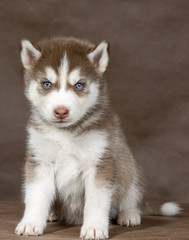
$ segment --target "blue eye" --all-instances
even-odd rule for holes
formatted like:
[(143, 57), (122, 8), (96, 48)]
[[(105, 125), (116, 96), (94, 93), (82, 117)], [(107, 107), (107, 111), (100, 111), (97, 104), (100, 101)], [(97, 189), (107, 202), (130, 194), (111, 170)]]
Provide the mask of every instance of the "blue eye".
[(43, 82), (43, 86), (48, 89), (49, 88), (51, 88), (52, 84), (49, 82)]
[(75, 88), (78, 89), (82, 89), (84, 85), (85, 84), (80, 83), (76, 83), (78, 84), (75, 84)]

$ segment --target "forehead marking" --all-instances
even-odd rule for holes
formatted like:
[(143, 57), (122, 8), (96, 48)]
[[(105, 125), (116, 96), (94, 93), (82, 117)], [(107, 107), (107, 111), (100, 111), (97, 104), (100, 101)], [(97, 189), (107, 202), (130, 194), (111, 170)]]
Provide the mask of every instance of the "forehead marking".
[(71, 85), (75, 85), (80, 79), (81, 78), (80, 74), (80, 70), (81, 69), (77, 68), (73, 70), (72, 70), (70, 74), (69, 75), (69, 82)]
[(50, 67), (46, 67), (45, 72), (46, 70), (46, 77), (49, 81), (53, 83), (53, 84), (56, 83), (57, 76), (54, 70)]
[(64, 56), (59, 67), (58, 72), (59, 70), (60, 82), (60, 86), (64, 88), (65, 90), (66, 85), (67, 77), (69, 66), (68, 60), (66, 52), (65, 52)]

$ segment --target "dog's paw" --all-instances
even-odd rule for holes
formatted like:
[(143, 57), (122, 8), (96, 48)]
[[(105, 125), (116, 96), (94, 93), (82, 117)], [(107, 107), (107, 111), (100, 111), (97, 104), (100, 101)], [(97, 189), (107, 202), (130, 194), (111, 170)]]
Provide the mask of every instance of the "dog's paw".
[(35, 235), (35, 236), (42, 235), (43, 233), (44, 227), (43, 225), (32, 222), (27, 222), (21, 221), (17, 226), (15, 230), (15, 233), (18, 235), (22, 235), (26, 236)]
[(51, 211), (47, 219), (48, 222), (54, 222), (59, 220), (58, 216), (52, 211), (52, 213)]
[(104, 229), (99, 227), (95, 227), (87, 226), (83, 225), (81, 229), (80, 238), (87, 240), (87, 239), (92, 240), (92, 239), (96, 240), (105, 239), (109, 238), (108, 233), (108, 229), (104, 228)]
[(141, 224), (141, 216), (139, 211), (137, 210), (129, 210), (125, 212), (121, 212), (118, 216), (117, 221), (117, 223), (122, 226), (127, 226), (127, 227), (131, 226), (134, 227)]

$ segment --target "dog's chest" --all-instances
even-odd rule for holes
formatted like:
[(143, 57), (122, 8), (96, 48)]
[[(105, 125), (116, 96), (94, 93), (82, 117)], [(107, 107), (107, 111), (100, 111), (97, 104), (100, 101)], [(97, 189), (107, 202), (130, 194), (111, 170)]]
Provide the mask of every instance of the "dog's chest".
[(32, 128), (29, 129), (29, 146), (32, 151), (36, 157), (36, 161), (54, 171), (54, 176), (55, 180), (58, 190), (65, 189), (71, 184), (74, 185), (69, 187), (70, 191), (75, 191), (76, 185), (81, 185), (82, 175), (91, 168), (101, 161), (101, 159), (108, 145), (107, 133), (97, 130), (96, 131), (92, 130), (86, 133), (79, 135), (75, 135), (66, 130), (50, 129), (42, 132)]

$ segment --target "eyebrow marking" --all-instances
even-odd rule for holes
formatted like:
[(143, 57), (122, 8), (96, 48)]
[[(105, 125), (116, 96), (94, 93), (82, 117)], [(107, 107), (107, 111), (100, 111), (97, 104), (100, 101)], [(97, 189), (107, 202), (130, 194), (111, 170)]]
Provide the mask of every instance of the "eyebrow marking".
[(69, 77), (68, 80), (69, 78), (69, 82), (71, 85), (75, 85), (80, 79), (81, 78), (80, 73), (80, 68), (75, 68), (77, 69), (72, 70), (70, 74), (69, 73)]
[(54, 68), (52, 68), (48, 66), (48, 67), (45, 68), (46, 76), (47, 79), (54, 84), (55, 84), (57, 80), (57, 76), (54, 70), (52, 69)]

